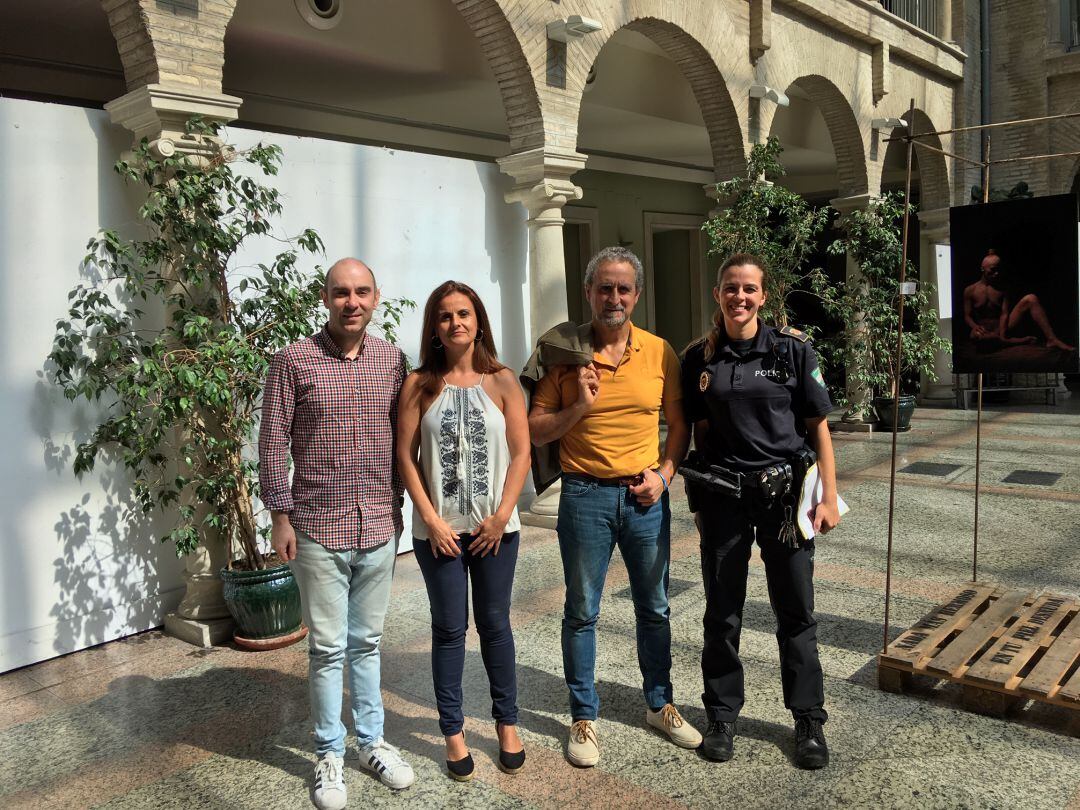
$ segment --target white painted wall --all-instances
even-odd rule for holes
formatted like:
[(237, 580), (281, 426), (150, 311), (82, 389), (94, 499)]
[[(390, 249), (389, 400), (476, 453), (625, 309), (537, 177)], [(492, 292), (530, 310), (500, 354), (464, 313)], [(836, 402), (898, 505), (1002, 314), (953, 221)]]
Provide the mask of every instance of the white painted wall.
[[(123, 511), (127, 489), (124, 477), (107, 467), (79, 481), (69, 471), (73, 443), (86, 435), (91, 413), (64, 401), (42, 376), (56, 321), (66, 311), (66, 293), (78, 280), (86, 241), (99, 227), (133, 228), (138, 196), (123, 185), (110, 167), (130, 144), (129, 133), (110, 124), (104, 111), (0, 98), (0, 381), (0, 443), (7, 456), (0, 473), (0, 672), (157, 626), (181, 597), (180, 562), (154, 540), (164, 525), (131, 520)], [(232, 129), (229, 138), (242, 147), (264, 136), (284, 146), (286, 163), (274, 182), (285, 195), (284, 234), (314, 226), (327, 244), (327, 263), (343, 255), (357, 255), (375, 267), (384, 296), (411, 297), (420, 308), (432, 288), (449, 277), (474, 285), (487, 304), (501, 357), (514, 368), (524, 363), (528, 339), (527, 247), (523, 208), (502, 201), (509, 181), (491, 164), (341, 143)], [(413, 313), (401, 330), (403, 348), (416, 361), (420, 312)], [(243, 263), (268, 257), (275, 249), (269, 246), (240, 257)]]
[[(513, 369), (522, 368), (529, 352), (526, 215), (523, 206), (504, 202), (512, 182), (496, 165), (393, 149), (230, 128), (226, 138), (241, 149), (262, 141), (281, 145), (285, 161), (273, 184), (282, 192), (283, 211), (278, 232), (293, 235), (310, 226), (317, 230), (325, 243), (326, 257), (317, 262), (326, 267), (340, 257), (355, 256), (374, 268), (383, 298), (408, 298), (417, 304), (399, 329), (400, 346), (418, 364), (420, 330), (424, 305), (431, 290), (449, 278), (467, 283), (478, 292), (487, 309), (500, 359)], [(239, 265), (270, 261), (281, 245), (269, 241), (237, 258)], [(404, 530), (398, 551), (412, 551), (412, 505), (406, 495)]]
[[(226, 137), (240, 149), (261, 141), (279, 144), (284, 152), (284, 167), (273, 183), (282, 193), (284, 209), (279, 231), (289, 235), (311, 226), (321, 234), (326, 246), (325, 266), (346, 255), (361, 258), (375, 270), (383, 297), (406, 297), (415, 301), (418, 307), (400, 331), (402, 347), (414, 362), (418, 359), (419, 331), (423, 306), (429, 293), (444, 280), (455, 279), (473, 286), (486, 304), (500, 358), (513, 368), (522, 366), (527, 356), (528, 334), (527, 236), (524, 207), (503, 201), (513, 182), (494, 164), (334, 141), (257, 132), (232, 127)], [(240, 259), (244, 262), (268, 260), (280, 246), (265, 242), (262, 250), (252, 250)]]
[(100, 227), (131, 224), (136, 203), (110, 169), (130, 140), (106, 122), (103, 112), (5, 99), (0, 103), (0, 354), (0, 443), (6, 456), (0, 472), (0, 542), (4, 551), (0, 571), (0, 672), (160, 624), (162, 613), (180, 598), (179, 563), (170, 549), (152, 540), (153, 526), (138, 525), (123, 513), (128, 488), (125, 479), (106, 468), (77, 482), (69, 470), (73, 443), (87, 435), (89, 409), (68, 404), (44, 378), (43, 371), (56, 320), (66, 313), (66, 292), (78, 281), (87, 239)]

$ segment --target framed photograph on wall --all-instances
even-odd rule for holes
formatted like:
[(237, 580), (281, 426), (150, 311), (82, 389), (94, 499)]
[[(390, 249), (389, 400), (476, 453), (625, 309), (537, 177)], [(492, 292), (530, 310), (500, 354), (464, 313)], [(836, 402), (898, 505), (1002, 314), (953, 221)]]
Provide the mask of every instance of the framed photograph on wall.
[(953, 368), (956, 373), (999, 372), (1040, 373), (1080, 371), (1080, 261), (1077, 236), (1078, 196), (1070, 194), (955, 207), (950, 210), (953, 310)]

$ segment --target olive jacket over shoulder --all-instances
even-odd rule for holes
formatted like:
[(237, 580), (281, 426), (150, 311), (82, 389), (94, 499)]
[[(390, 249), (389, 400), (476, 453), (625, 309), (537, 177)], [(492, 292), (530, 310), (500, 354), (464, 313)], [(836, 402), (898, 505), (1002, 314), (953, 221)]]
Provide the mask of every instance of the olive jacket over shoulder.
[[(567, 321), (552, 328), (540, 336), (535, 349), (522, 370), (519, 378), (530, 399), (539, 380), (553, 367), (562, 365), (583, 366), (593, 362), (592, 332), (591, 321), (580, 325)], [(559, 478), (562, 472), (559, 460), (559, 440), (540, 446), (532, 445), (531, 453), (533, 478), (537, 494), (541, 493)]]

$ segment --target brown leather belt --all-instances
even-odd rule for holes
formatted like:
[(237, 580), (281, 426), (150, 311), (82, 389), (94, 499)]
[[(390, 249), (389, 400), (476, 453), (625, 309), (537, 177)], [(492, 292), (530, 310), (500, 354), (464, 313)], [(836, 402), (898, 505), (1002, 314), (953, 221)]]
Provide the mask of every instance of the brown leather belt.
[(566, 473), (564, 477), (569, 478), (574, 478), (586, 482), (594, 483), (600, 486), (634, 486), (641, 483), (643, 480), (640, 475), (636, 476), (611, 478), (602, 478), (574, 472), (576, 473)]

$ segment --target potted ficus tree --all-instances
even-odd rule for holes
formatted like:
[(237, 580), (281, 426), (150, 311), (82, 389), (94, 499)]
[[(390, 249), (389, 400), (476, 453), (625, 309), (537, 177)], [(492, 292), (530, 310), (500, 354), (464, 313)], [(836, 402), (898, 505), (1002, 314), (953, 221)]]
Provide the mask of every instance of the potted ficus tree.
[(703, 230), (708, 238), (710, 255), (724, 259), (736, 253), (751, 253), (762, 257), (768, 266), (766, 281), (767, 298), (762, 309), (762, 318), (777, 326), (787, 326), (790, 319), (789, 296), (806, 288), (809, 276), (815, 271), (809, 266), (818, 247), (817, 241), (828, 221), (828, 208), (813, 208), (801, 195), (773, 182), (786, 174), (779, 158), (783, 150), (777, 138), (771, 137), (764, 143), (755, 145), (747, 157), (745, 174), (717, 184), (716, 190), (723, 209), (704, 223)]
[[(914, 407), (919, 375), (935, 380), (935, 354), (952, 350), (949, 342), (938, 335), (938, 315), (932, 305), (934, 286), (922, 283), (904, 298), (905, 312), (901, 350), (898, 363), (897, 344), (899, 321), (898, 302), (901, 291), (899, 273), (902, 260), (902, 218), (913, 210), (904, 206), (901, 195), (893, 193), (876, 200), (867, 208), (844, 215), (836, 225), (840, 235), (828, 247), (830, 254), (851, 256), (859, 271), (840, 284), (832, 283), (820, 273), (813, 273), (810, 286), (819, 297), (827, 314), (840, 325), (840, 330), (819, 344), (826, 362), (846, 368), (847, 391), (834, 392), (841, 405), (872, 408), (880, 424), (890, 430), (894, 423), (894, 408), (899, 410), (898, 429), (907, 430)], [(917, 273), (909, 260), (906, 280), (917, 281)]]
[[(84, 265), (86, 280), (69, 292), (69, 315), (57, 323), (49, 373), (69, 399), (96, 402), (98, 416), (89, 438), (77, 446), (73, 463), (76, 475), (92, 470), (98, 459), (123, 465), (130, 475), (134, 500), (143, 512), (165, 509), (174, 517), (171, 531), (160, 540), (173, 544), (179, 556), (193, 551), (202, 543), (224, 543), (228, 550), (224, 571), (226, 602), (237, 624), (236, 638), (254, 647), (271, 646), (274, 638), (301, 638), (300, 595), (287, 565), (267, 554), (266, 527), (257, 510), (257, 460), (253, 447), (266, 368), (275, 351), (319, 329), (321, 274), (304, 271), (300, 256), (321, 253), (323, 244), (313, 229), (287, 239), (273, 232), (272, 221), (283, 210), (279, 192), (259, 180), (276, 174), (282, 155), (279, 146), (263, 143), (241, 152), (221, 143), (217, 127), (195, 119), (188, 124), (189, 135), (199, 144), (198, 153), (162, 157), (144, 142), (114, 167), (123, 179), (144, 187), (147, 198), (138, 213), (146, 238), (125, 240), (109, 229), (90, 239)], [(236, 260), (241, 248), (258, 238), (275, 239), (280, 247), (271, 262), (242, 268)], [(379, 324), (391, 341), (407, 301), (383, 299)]]

